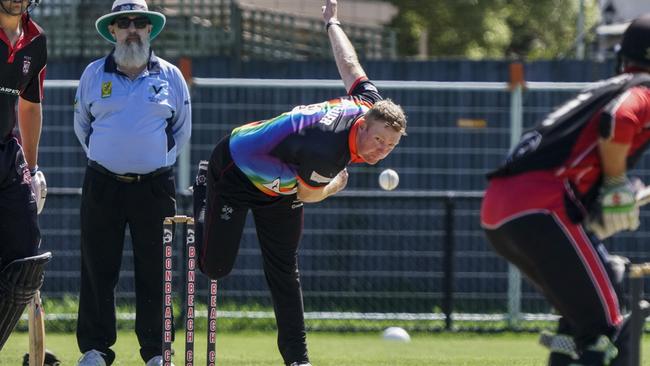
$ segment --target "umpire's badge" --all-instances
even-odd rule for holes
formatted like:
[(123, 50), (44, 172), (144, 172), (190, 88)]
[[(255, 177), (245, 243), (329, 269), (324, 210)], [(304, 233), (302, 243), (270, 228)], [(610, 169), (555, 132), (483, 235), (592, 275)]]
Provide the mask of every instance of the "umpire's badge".
[(107, 98), (111, 96), (112, 92), (112, 81), (102, 82), (101, 95), (102, 98)]
[(23, 60), (22, 74), (26, 75), (29, 73), (31, 62), (31, 58), (26, 56), (25, 56)]

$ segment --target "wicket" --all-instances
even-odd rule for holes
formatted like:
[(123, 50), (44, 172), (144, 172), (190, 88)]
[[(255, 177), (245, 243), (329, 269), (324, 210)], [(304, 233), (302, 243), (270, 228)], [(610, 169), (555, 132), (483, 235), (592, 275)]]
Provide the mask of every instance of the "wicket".
[(643, 299), (644, 277), (650, 275), (650, 263), (630, 264), (629, 271), (629, 275), (632, 307), (629, 320), (631, 329), (630, 344), (630, 359), (629, 366), (637, 366), (641, 365), (641, 340), (645, 325), (645, 320), (650, 314), (650, 305), (647, 301)]
[[(172, 258), (174, 237), (174, 224), (183, 224), (183, 236), (185, 240), (184, 256), (186, 260), (185, 287), (186, 293), (184, 306), (185, 310), (185, 366), (194, 366), (194, 341), (196, 278), (196, 264), (197, 258), (194, 225), (194, 218), (186, 216), (178, 215), (173, 217), (165, 217), (163, 224), (163, 286), (164, 290), (163, 307), (163, 327), (162, 352), (164, 366), (171, 366), (172, 356), (171, 346), (172, 342), (173, 322), (172, 295), (173, 262)], [(209, 287), (207, 339), (207, 365), (212, 366), (216, 365), (216, 352), (217, 280), (210, 280)]]

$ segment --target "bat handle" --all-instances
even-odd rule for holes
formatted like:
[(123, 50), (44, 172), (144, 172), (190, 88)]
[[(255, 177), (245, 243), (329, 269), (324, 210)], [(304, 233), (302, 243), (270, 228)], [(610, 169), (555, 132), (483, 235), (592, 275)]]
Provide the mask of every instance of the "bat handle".
[(44, 338), (44, 322), (43, 313), (40, 295), (40, 291), (36, 291), (34, 296), (29, 305), (29, 319), (28, 323), (30, 344), (29, 349), (29, 366), (43, 366), (44, 364), (45, 353)]
[(650, 187), (645, 187), (637, 192), (636, 197), (637, 205), (639, 206), (643, 206), (649, 203), (650, 203)]

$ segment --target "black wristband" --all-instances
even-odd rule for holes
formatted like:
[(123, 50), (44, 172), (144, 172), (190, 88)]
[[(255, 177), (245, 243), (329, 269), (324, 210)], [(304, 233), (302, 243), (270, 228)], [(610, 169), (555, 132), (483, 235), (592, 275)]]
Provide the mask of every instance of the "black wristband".
[(328, 31), (330, 27), (330, 26), (335, 25), (341, 26), (341, 22), (337, 20), (331, 20), (327, 22), (325, 27), (326, 31)]

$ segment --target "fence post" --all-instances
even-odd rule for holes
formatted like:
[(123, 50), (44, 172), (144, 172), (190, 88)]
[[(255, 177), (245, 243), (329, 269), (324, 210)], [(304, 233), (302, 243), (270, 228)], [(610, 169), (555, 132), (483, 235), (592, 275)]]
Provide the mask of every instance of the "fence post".
[[(516, 62), (510, 65), (510, 89), (511, 93), (510, 114), (510, 148), (512, 149), (518, 142), (521, 136), (522, 130), (523, 110), (522, 103), (523, 105), (522, 96), (525, 82), (523, 64)], [(509, 263), (508, 280), (508, 324), (510, 329), (516, 329), (520, 320), (521, 306), (521, 275), (518, 269), (513, 265)]]
[(445, 199), (445, 232), (443, 268), (444, 273), (443, 282), (443, 301), (442, 305), (445, 318), (445, 330), (452, 330), (453, 299), (454, 283), (454, 206), (453, 193), (450, 193)]
[(231, 3), (230, 12), (230, 18), (231, 48), (232, 74), (237, 77), (241, 74), (242, 54), (243, 28), (242, 10), (237, 0), (233, 0)]

